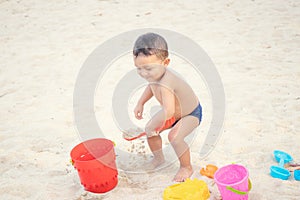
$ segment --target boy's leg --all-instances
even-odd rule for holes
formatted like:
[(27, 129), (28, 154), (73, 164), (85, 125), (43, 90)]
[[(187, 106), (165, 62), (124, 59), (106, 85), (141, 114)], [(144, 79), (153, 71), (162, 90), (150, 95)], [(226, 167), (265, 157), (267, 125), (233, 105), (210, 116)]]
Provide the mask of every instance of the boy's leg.
[(186, 116), (181, 119), (173, 128), (170, 132), (168, 137), (176, 153), (180, 163), (180, 168), (173, 180), (177, 182), (181, 182), (188, 178), (192, 175), (193, 171), (192, 166), (190, 160), (190, 150), (188, 145), (184, 140), (184, 138), (188, 135), (199, 125), (199, 121), (196, 117), (192, 116)]
[(153, 154), (154, 157), (151, 163), (153, 165), (150, 167), (155, 168), (164, 163), (165, 161), (162, 149), (162, 139), (160, 135), (157, 136), (149, 137), (147, 139), (150, 149)]
[[(165, 160), (164, 157), (162, 149), (162, 139), (160, 135), (155, 136), (147, 137), (148, 144), (150, 149), (153, 154), (154, 157), (151, 163), (150, 169), (151, 168), (155, 168), (164, 163)], [(146, 133), (147, 132), (150, 132), (154, 130), (158, 127), (161, 126), (154, 116), (147, 124), (145, 128)]]

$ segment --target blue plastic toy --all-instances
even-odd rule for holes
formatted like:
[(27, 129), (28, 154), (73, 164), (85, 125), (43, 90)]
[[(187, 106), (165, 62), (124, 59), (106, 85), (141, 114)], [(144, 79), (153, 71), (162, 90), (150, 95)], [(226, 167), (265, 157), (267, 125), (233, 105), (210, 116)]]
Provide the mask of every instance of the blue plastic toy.
[(287, 153), (283, 152), (284, 151), (275, 150), (274, 152), (274, 156), (277, 162), (279, 162), (279, 165), (277, 166), (271, 166), (270, 169), (270, 175), (275, 178), (278, 178), (284, 180), (288, 180), (288, 179), (291, 175), (292, 174), (288, 170), (284, 168), (284, 164), (287, 163), (291, 162), (293, 160), (291, 156)]
[(294, 176), (295, 180), (300, 181), (300, 170), (295, 170), (294, 172)]

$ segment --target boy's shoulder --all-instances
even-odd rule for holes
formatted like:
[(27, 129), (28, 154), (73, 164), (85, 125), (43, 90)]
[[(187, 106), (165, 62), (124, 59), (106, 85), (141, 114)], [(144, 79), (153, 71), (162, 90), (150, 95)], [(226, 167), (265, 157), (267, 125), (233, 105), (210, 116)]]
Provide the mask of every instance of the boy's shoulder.
[(175, 80), (182, 80), (182, 79), (179, 74), (175, 71), (171, 69), (166, 69), (166, 72), (164, 77), (165, 79), (170, 81)]
[(170, 70), (166, 69), (166, 70), (161, 80), (159, 81), (162, 83), (166, 82), (170, 82), (172, 80), (173, 74)]
[(174, 85), (174, 83), (175, 83), (180, 80), (180, 79), (173, 70), (171, 70), (167, 69), (163, 77), (160, 82), (160, 83), (165, 85), (170, 86)]

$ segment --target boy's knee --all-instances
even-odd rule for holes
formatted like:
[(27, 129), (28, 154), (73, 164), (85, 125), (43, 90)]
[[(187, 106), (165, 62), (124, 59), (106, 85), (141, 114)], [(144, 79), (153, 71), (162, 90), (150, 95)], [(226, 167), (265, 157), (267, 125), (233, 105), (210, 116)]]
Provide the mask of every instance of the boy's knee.
[(156, 129), (154, 129), (150, 126), (146, 126), (145, 129), (145, 131), (147, 135), (147, 137), (157, 136), (159, 133), (154, 130)]
[(168, 136), (168, 139), (171, 144), (173, 142), (175, 138), (174, 133), (173, 135), (171, 131)]
[(180, 143), (181, 139), (173, 132), (171, 131), (168, 136), (168, 138), (169, 142), (173, 145), (177, 145), (175, 144)]

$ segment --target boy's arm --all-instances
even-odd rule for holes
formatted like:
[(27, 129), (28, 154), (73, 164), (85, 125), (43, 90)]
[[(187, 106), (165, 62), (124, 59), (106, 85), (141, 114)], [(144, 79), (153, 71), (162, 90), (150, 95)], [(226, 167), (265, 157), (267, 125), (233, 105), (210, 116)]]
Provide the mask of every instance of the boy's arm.
[(162, 100), (162, 107), (163, 107), (159, 112), (155, 114), (151, 120), (150, 120), (146, 126), (146, 132), (148, 137), (150, 137), (159, 134), (160, 131), (159, 130), (164, 124), (167, 120), (173, 117), (174, 117), (175, 111), (175, 97), (173, 91), (170, 90), (166, 88), (162, 88), (161, 90)]
[(174, 116), (175, 112), (175, 100), (174, 91), (172, 91), (169, 89), (165, 87), (162, 87), (161, 90), (162, 101), (162, 105), (164, 112), (165, 116), (165, 119), (169, 119)]
[(151, 89), (149, 85), (148, 85), (144, 91), (138, 102), (138, 104), (143, 105), (150, 99), (153, 97), (153, 94)]
[(153, 95), (152, 91), (149, 85), (148, 85), (144, 91), (137, 104), (134, 110), (135, 117), (140, 120), (140, 119), (144, 118), (142, 117), (143, 113), (143, 109), (144, 105)]

